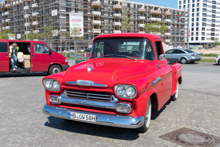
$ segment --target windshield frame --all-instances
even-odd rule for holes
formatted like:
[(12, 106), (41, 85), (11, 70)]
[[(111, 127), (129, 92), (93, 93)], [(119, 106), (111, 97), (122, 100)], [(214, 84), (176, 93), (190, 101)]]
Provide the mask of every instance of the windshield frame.
[(58, 52), (48, 44), (46, 42), (46, 44), (49, 48), (55, 52)]
[[(123, 39), (126, 43), (126, 39), (131, 40), (133, 39), (135, 43), (136, 38), (138, 40), (136, 41), (140, 41), (138, 42), (142, 41), (144, 42), (144, 46), (142, 47), (144, 47), (143, 52), (141, 56), (142, 56), (141, 58), (139, 57), (128, 56), (131, 58), (138, 59), (147, 60), (149, 59), (145, 59), (145, 55), (146, 47), (147, 43), (149, 43), (152, 49), (153, 55), (154, 56), (155, 56), (154, 49), (152, 43), (149, 39), (141, 37), (128, 37), (118, 38), (114, 37), (116, 38), (101, 38), (94, 40), (92, 48), (92, 50), (90, 58), (126, 58), (124, 57), (119, 54), (113, 54), (116, 56), (105, 56), (105, 55), (97, 57), (93, 55), (95, 55), (94, 51), (95, 53), (95, 43), (98, 42), (104, 41), (107, 40), (119, 40), (119, 39), (123, 41)], [(156, 58), (152, 59), (155, 60), (155, 59)], [(107, 53), (106, 55), (108, 55)], [(118, 55), (120, 56), (117, 56)]]

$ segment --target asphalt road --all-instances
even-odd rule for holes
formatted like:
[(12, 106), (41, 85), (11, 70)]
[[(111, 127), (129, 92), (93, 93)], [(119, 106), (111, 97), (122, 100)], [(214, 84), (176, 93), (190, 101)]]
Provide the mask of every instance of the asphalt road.
[(173, 102), (169, 102), (158, 112), (153, 112), (150, 129), (145, 133), (139, 133), (133, 130), (109, 127), (94, 125), (83, 123), (61, 120), (63, 119), (47, 116), (42, 113), (42, 108), (45, 103), (45, 96), (44, 89), (42, 85), (42, 78), (48, 74), (44, 73), (18, 74), (0, 74), (0, 147), (15, 146), (87, 146), (139, 146), (177, 146), (176, 144), (163, 140), (159, 136), (184, 127), (220, 137), (220, 96), (219, 83), (220, 79), (219, 75), (220, 71), (220, 66), (209, 64), (188, 64), (183, 66), (183, 83), (180, 87), (180, 93), (177, 101)]

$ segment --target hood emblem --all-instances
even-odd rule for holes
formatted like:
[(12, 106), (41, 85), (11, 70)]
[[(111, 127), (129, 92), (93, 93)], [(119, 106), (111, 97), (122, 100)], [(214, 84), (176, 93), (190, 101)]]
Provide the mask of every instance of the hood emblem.
[(87, 72), (90, 72), (94, 69), (92, 67), (88, 67)]

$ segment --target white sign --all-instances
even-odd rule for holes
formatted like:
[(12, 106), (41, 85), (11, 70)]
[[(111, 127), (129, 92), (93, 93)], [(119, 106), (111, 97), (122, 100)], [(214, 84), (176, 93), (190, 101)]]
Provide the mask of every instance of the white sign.
[(70, 26), (70, 30), (72, 30), (74, 28), (78, 28), (81, 34), (79, 35), (74, 35), (72, 34), (69, 36), (74, 37), (79, 37), (83, 36), (84, 32), (84, 24), (83, 13), (71, 13), (69, 14), (69, 18), (70, 24), (69, 22)]
[(9, 40), (15, 40), (15, 35), (13, 34), (8, 34)]
[(58, 12), (57, 9), (51, 11), (51, 16), (57, 16)]

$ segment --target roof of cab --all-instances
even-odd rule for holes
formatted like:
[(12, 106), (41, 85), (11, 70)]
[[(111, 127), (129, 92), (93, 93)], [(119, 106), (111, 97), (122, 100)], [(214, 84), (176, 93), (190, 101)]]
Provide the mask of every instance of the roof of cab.
[(4, 39), (0, 39), (0, 41), (14, 42), (24, 42), (28, 43), (28, 42), (41, 43), (46, 43), (44, 41), (40, 41), (26, 40), (14, 40)]
[(139, 38), (146, 38), (153, 41), (153, 40), (157, 39), (161, 39), (161, 37), (157, 35), (153, 34), (141, 33), (121, 33), (117, 34), (105, 34), (97, 36), (94, 40), (104, 38), (113, 38), (122, 37), (126, 37), (130, 38), (128, 37)]

